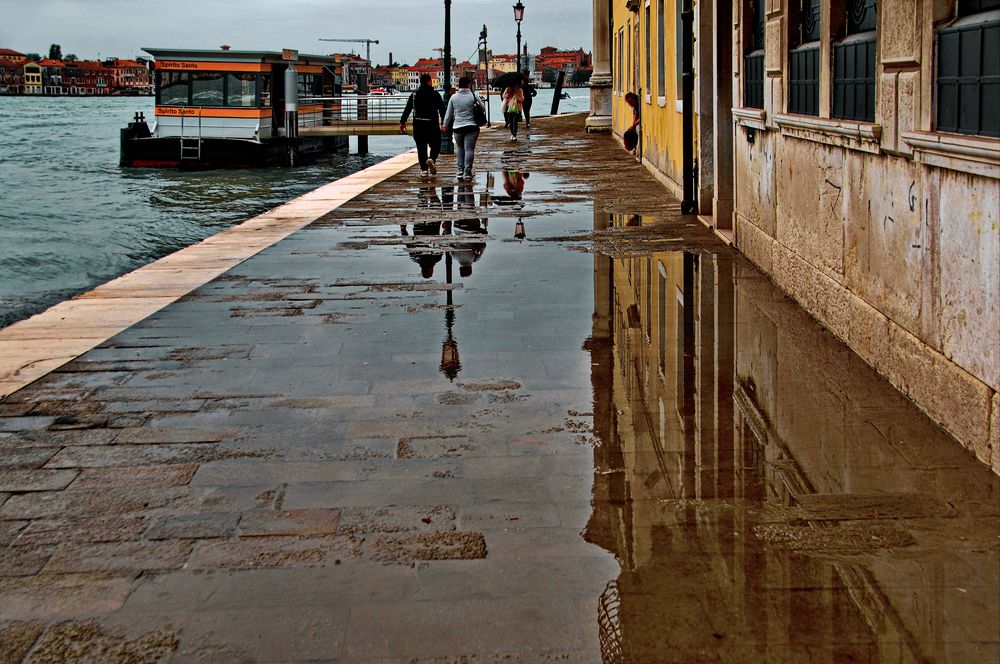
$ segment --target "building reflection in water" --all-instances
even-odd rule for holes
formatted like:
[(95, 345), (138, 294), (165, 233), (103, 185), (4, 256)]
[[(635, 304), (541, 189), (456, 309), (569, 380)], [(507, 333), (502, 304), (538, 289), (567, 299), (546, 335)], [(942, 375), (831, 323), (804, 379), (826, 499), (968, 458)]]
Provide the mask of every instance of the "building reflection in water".
[[(999, 662), (1000, 584), (998, 480), (843, 346), (776, 290), (756, 269), (733, 255), (674, 251), (627, 259), (595, 257), (595, 313), (591, 349), (595, 431), (602, 444), (595, 451), (593, 511), (584, 537), (614, 554), (622, 570), (600, 598), (597, 621), (605, 662)], [(630, 216), (611, 219), (618, 226), (643, 222)]]

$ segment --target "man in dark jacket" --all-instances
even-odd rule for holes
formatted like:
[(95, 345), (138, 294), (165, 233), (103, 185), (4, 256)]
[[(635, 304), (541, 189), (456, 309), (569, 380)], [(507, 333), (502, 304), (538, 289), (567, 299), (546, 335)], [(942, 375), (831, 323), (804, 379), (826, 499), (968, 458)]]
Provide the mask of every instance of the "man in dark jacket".
[(412, 111), (413, 115), (413, 138), (418, 151), (418, 156), (422, 177), (437, 173), (436, 162), (441, 148), (441, 133), (440, 126), (444, 119), (446, 107), (440, 93), (431, 86), (431, 75), (421, 74), (419, 89), (410, 96), (400, 120), (400, 133), (406, 133), (406, 123)]
[(526, 70), (522, 72), (524, 82), (522, 88), (524, 95), (523, 110), (525, 121), (525, 127), (530, 129), (531, 123), (531, 108), (533, 103), (533, 99), (537, 94), (537, 90), (531, 83), (530, 71)]

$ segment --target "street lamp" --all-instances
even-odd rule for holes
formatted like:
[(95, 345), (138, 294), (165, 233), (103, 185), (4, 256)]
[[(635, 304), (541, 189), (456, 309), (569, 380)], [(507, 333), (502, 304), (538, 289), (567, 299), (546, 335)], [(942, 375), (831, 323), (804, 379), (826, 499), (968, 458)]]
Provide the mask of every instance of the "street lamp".
[[(451, 73), (451, 10), (452, 0), (444, 0), (445, 10), (445, 27), (443, 57), (443, 78), (442, 85), (444, 93), (444, 99), (447, 104), (450, 93)], [(453, 153), (454, 147), (450, 130), (442, 132), (441, 147), (441, 152), (447, 154)]]
[(513, 6), (514, 16), (517, 26), (517, 70), (518, 72), (522, 71), (521, 50), (521, 23), (524, 18), (525, 7), (522, 2), (520, 0)]

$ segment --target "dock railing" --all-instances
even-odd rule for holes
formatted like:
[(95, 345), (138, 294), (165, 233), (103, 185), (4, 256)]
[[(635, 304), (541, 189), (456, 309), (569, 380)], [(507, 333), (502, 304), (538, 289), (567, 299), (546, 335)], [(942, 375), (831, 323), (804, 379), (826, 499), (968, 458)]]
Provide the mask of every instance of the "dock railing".
[(352, 95), (348, 94), (331, 97), (311, 97), (299, 99), (299, 127), (318, 127), (356, 129), (362, 134), (364, 130), (398, 128), (400, 118), (408, 101), (410, 93), (393, 95)]

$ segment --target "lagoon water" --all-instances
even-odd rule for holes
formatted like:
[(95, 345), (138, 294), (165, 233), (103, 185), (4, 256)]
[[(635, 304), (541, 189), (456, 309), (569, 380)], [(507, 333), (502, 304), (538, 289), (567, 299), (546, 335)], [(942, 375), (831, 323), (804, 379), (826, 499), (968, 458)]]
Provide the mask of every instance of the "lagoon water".
[[(151, 169), (125, 169), (118, 167), (119, 131), (138, 110), (153, 117), (152, 98), (52, 98), (0, 97), (0, 327), (10, 324), (280, 204), (332, 180), (357, 171), (412, 147), (409, 137), (372, 137), (369, 156), (338, 153), (307, 167), (193, 172)], [(563, 101), (562, 112), (585, 110), (589, 102), (586, 89), (569, 91), (573, 98)], [(548, 114), (553, 91), (541, 90), (536, 100), (536, 115)], [(499, 120), (499, 98), (491, 97), (494, 123)]]

